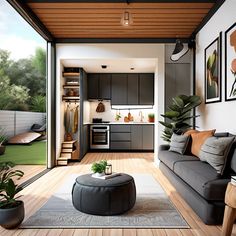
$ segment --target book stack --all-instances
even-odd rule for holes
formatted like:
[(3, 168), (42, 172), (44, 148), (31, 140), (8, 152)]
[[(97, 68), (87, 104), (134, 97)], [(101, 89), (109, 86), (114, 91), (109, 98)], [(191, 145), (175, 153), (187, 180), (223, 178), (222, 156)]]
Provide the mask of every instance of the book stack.
[(67, 165), (69, 159), (78, 159), (77, 142), (76, 140), (71, 140), (73, 141), (66, 141), (62, 143), (60, 156), (57, 160), (57, 165)]
[(234, 185), (236, 185), (236, 176), (231, 176), (231, 183)]
[(95, 174), (92, 175), (93, 178), (103, 179), (104, 180), (113, 178), (122, 175), (119, 173), (113, 173), (109, 175), (107, 175), (103, 174), (102, 176), (98, 176)]

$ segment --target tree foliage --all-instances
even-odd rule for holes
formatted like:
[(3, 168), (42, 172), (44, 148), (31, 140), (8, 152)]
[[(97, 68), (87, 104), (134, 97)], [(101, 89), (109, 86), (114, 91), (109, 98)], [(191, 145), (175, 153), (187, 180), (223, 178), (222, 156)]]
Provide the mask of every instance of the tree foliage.
[[(16, 61), (10, 60), (10, 54), (8, 51), (0, 49), (0, 109), (9, 110), (28, 110), (34, 106), (34, 110), (43, 110), (46, 106), (46, 54), (45, 50), (41, 48), (36, 48), (35, 55), (29, 58), (20, 59)], [(41, 101), (39, 109), (35, 109), (35, 105), (36, 105), (34, 97), (39, 97), (37, 96), (41, 96)], [(42, 102), (44, 100), (45, 104), (43, 109)]]
[(180, 134), (184, 133), (186, 130), (192, 127), (189, 123), (189, 121), (198, 116), (191, 115), (191, 112), (193, 109), (201, 104), (201, 100), (199, 96), (192, 96), (180, 95), (175, 97), (174, 96), (172, 104), (168, 106), (169, 110), (164, 114), (160, 115), (165, 118), (166, 121), (159, 121), (159, 123), (163, 125), (165, 127), (162, 135), (162, 139), (165, 141), (170, 142), (171, 137), (173, 133)]

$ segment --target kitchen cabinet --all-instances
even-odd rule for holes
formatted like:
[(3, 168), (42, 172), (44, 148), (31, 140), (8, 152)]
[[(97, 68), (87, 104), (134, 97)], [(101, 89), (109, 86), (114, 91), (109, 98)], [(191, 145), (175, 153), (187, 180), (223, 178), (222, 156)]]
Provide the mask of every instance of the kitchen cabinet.
[(92, 74), (88, 74), (88, 99), (101, 99), (110, 100), (111, 98), (111, 74), (99, 73), (90, 73)]
[(87, 74), (88, 82), (88, 99), (98, 99), (99, 95), (99, 74)]
[(128, 95), (127, 86), (127, 74), (112, 74), (112, 89), (111, 104), (114, 105), (127, 105), (127, 93)]
[(128, 74), (127, 83), (127, 94), (128, 92), (127, 99), (127, 104), (130, 105), (139, 105), (139, 74)]
[(154, 105), (154, 73), (113, 73), (115, 74), (107, 73), (94, 73), (88, 74), (88, 99), (102, 99), (111, 100), (111, 105)]
[(131, 128), (131, 149), (134, 150), (154, 150), (154, 125), (132, 125)]
[(154, 105), (154, 74), (150, 73), (146, 73), (144, 74), (139, 74), (139, 104), (142, 105)]
[(142, 141), (143, 141), (142, 145), (142, 149), (145, 150), (153, 150), (154, 148), (154, 125), (142, 125), (142, 132), (143, 130), (142, 137)]
[(142, 128), (143, 130), (142, 125), (132, 125), (131, 130), (131, 149), (135, 150), (139, 150), (142, 149), (142, 142), (143, 144), (142, 137), (142, 132), (143, 134)]
[(99, 76), (99, 98), (107, 100), (110, 100), (111, 98), (111, 74), (105, 73), (103, 74), (99, 74), (100, 78)]
[(143, 124), (139, 125), (135, 125), (133, 124), (131, 125), (110, 125), (110, 149), (113, 150), (154, 150), (154, 125), (149, 124), (147, 125)]

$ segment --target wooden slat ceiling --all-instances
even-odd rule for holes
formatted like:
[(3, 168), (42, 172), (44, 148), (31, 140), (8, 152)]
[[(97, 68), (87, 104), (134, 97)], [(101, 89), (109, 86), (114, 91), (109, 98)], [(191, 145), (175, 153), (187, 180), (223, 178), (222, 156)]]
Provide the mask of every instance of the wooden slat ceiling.
[[(213, 6), (215, 3), (130, 3), (129, 5), (125, 3), (56, 3), (56, 1), (53, 3), (28, 3), (29, 6), (55, 38), (177, 38), (189, 38), (193, 32)], [(132, 16), (133, 24), (127, 27), (121, 24), (121, 18), (125, 10), (129, 10)]]

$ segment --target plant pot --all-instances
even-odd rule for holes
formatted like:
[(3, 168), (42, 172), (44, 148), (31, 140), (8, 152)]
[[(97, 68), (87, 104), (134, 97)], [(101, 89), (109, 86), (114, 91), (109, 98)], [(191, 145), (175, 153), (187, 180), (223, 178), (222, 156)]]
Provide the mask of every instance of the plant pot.
[(6, 147), (1, 145), (0, 148), (0, 155), (3, 155), (5, 152)]
[(154, 117), (149, 117), (148, 120), (150, 123), (154, 123), (155, 119)]
[(21, 224), (24, 218), (24, 205), (23, 201), (16, 201), (20, 204), (15, 207), (11, 208), (3, 209), (0, 208), (0, 225), (4, 228), (8, 229), (12, 229), (15, 228)]
[(96, 177), (100, 177), (104, 175), (104, 173), (94, 173), (95, 178)]

